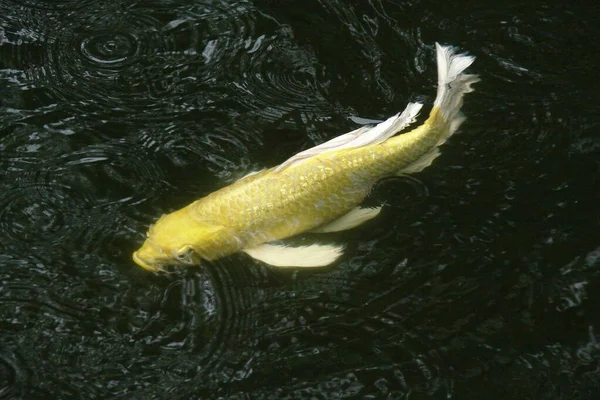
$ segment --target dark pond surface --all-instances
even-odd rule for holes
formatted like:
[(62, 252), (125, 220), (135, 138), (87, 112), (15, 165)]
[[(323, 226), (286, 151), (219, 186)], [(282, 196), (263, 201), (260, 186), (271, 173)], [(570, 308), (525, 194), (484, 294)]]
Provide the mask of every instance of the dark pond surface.
[[(591, 9), (551, 2), (383, 1), (297, 0), (293, 1), (111, 0), (1, 0), (0, 11), (0, 399), (304, 399), (363, 398), (384, 399), (597, 399), (600, 393), (600, 109), (598, 21)], [(434, 165), (411, 179), (390, 179), (378, 185), (366, 203), (386, 203), (382, 217), (334, 238), (347, 244), (347, 255), (336, 266), (315, 270), (277, 270), (240, 255), (166, 276), (146, 273), (130, 260), (150, 222), (231, 182), (250, 171), (278, 164), (290, 155), (352, 129), (367, 119), (385, 119), (416, 99), (432, 105), (436, 83), (434, 41), (454, 45), (478, 57), (471, 70), (483, 78), (464, 106), (469, 119), (445, 147)]]

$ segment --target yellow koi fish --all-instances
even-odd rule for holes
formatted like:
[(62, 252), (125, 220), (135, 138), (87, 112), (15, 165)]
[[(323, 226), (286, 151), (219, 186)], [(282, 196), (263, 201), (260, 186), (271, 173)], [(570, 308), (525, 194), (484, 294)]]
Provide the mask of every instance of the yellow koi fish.
[(276, 242), (304, 232), (334, 232), (352, 228), (376, 216), (381, 208), (359, 208), (360, 204), (377, 181), (388, 176), (418, 172), (429, 166), (440, 153), (438, 147), (454, 133), (465, 118), (460, 111), (464, 94), (472, 91), (471, 85), (479, 80), (476, 75), (465, 74), (464, 70), (472, 64), (474, 57), (457, 53), (450, 47), (443, 47), (436, 43), (438, 71), (438, 86), (436, 98), (428, 119), (420, 126), (401, 135), (396, 136), (414, 121), (422, 106), (418, 103), (409, 103), (404, 111), (373, 127), (362, 127), (295, 155), (279, 166), (248, 175), (238, 181), (159, 219), (149, 230), (144, 245), (133, 254), (134, 261), (148, 271), (161, 271), (165, 265), (181, 264), (188, 265), (199, 264), (201, 260), (216, 260), (237, 252), (244, 252), (256, 259), (274, 266), (287, 267), (317, 267), (331, 264), (342, 254), (343, 246), (317, 244), (299, 247), (290, 247)]

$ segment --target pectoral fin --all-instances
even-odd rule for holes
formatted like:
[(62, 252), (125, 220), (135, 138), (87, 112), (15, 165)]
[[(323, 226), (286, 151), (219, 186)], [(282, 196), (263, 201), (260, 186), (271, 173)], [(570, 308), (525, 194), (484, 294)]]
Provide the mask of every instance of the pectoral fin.
[(327, 224), (312, 230), (311, 232), (318, 233), (322, 233), (337, 232), (350, 229), (355, 227), (377, 216), (383, 207), (377, 207), (375, 208), (356, 208), (339, 218)]
[(327, 245), (313, 245), (298, 247), (291, 247), (275, 244), (266, 243), (252, 248), (247, 248), (242, 251), (255, 259), (270, 265), (278, 267), (321, 267), (329, 265), (338, 259), (343, 253), (343, 246)]
[(418, 159), (412, 163), (397, 172), (397, 175), (402, 175), (416, 173), (421, 171), (432, 164), (432, 162), (441, 154), (437, 147), (426, 153)]

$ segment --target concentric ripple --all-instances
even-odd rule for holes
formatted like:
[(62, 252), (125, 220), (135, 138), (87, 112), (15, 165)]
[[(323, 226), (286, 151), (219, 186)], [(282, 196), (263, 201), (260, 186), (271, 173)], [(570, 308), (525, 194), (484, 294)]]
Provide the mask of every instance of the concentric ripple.
[[(234, 265), (206, 265), (200, 270), (194, 269), (178, 271), (168, 278), (170, 282), (160, 281), (166, 286), (163, 290), (157, 284), (144, 289), (130, 299), (133, 305), (132, 310), (128, 307), (119, 313), (132, 313), (138, 317), (128, 321), (138, 348), (152, 360), (150, 371), (147, 360), (122, 361), (131, 364), (131, 369), (139, 373), (150, 374), (166, 384), (165, 391), (169, 386), (168, 382), (179, 386), (180, 393), (187, 393), (189, 398), (203, 394), (207, 396), (228, 383), (238, 381), (252, 372), (254, 348), (257, 335), (254, 310), (261, 300), (260, 291), (256, 291), (256, 276), (252, 276), (251, 271)], [(180, 386), (181, 382), (187, 382), (184, 388)]]
[(108, 113), (111, 119), (165, 119), (200, 107), (204, 108), (231, 95), (230, 80), (224, 77), (225, 73), (241, 76), (238, 54), (247, 54), (249, 44), (257, 37), (265, 37), (254, 33), (254, 27), (259, 14), (245, 2), (207, 2), (179, 8), (175, 3), (171, 8), (160, 4), (131, 6), (120, 2), (101, 2), (66, 16), (61, 7), (48, 12), (33, 8), (26, 9), (30, 21), (26, 30), (19, 26), (6, 26), (12, 44), (9, 61), (25, 71), (25, 76), (18, 83), (38, 99), (42, 97), (97, 118)]
[(331, 116), (335, 109), (325, 98), (323, 76), (321, 69), (316, 60), (316, 56), (309, 50), (300, 48), (292, 41), (291, 34), (288, 30), (282, 28), (274, 35), (267, 37), (263, 35), (248, 41), (246, 45), (246, 53), (241, 58), (240, 63), (243, 67), (239, 81), (232, 83), (241, 95), (240, 102), (264, 118), (274, 120), (292, 112), (310, 118), (323, 119)]
[(80, 49), (82, 55), (94, 65), (105, 65), (111, 68), (121, 68), (126, 61), (130, 61), (135, 57), (139, 50), (137, 38), (129, 34), (105, 32), (106, 33), (98, 33), (94, 36), (90, 37), (86, 37), (81, 40)]
[(12, 352), (2, 349), (0, 352), (0, 399), (5, 399), (18, 398), (27, 384), (29, 377), (26, 370), (20, 361), (18, 356)]
[(93, 0), (7, 0), (7, 6), (13, 6), (11, 7), (20, 6), (25, 9), (42, 10), (48, 11), (49, 10), (61, 10), (59, 9), (77, 10), (86, 7), (96, 2)]
[(87, 196), (68, 186), (57, 182), (49, 181), (45, 182), (27, 181), (16, 186), (4, 187), (0, 195), (0, 235), (3, 247), (28, 247), (36, 245), (53, 246), (61, 243), (68, 238), (74, 238), (78, 236), (85, 225), (85, 210), (89, 205), (91, 201)]
[(32, 80), (45, 85), (57, 99), (68, 102), (72, 107), (81, 108), (95, 114), (107, 109), (117, 112), (131, 112), (140, 108), (152, 108), (155, 102), (148, 95), (148, 85), (151, 80), (140, 70), (142, 62), (153, 57), (156, 50), (169, 51), (169, 40), (157, 33), (161, 27), (158, 21), (147, 15), (118, 13), (115, 9), (117, 18), (106, 19), (96, 14), (89, 14), (86, 19), (79, 21), (79, 26), (72, 24), (58, 27), (57, 31), (49, 32), (46, 41), (51, 43), (44, 67), (30, 72)]
[(215, 304), (219, 322), (218, 329), (208, 344), (202, 371), (199, 377), (206, 379), (214, 386), (220, 385), (230, 381), (241, 380), (250, 374), (252, 370), (253, 349), (258, 333), (256, 327), (256, 315), (253, 311), (256, 305), (261, 303), (261, 294), (255, 289), (259, 281), (249, 270), (231, 266), (227, 267), (220, 262), (211, 273), (211, 283), (215, 289)]
[(292, 111), (323, 118), (331, 114), (332, 107), (324, 97), (323, 72), (310, 49), (298, 47), (289, 28), (280, 25), (245, 2), (222, 2), (216, 1), (179, 9), (159, 6), (152, 9), (139, 6), (130, 7), (120, 3), (101, 2), (65, 18), (59, 8), (48, 15), (36, 9), (27, 9), (29, 22), (27, 29), (8, 27), (8, 31), (14, 32), (13, 47), (10, 56), (19, 67), (25, 70), (25, 79), (20, 79), (21, 87), (35, 92), (35, 98), (46, 97), (97, 118), (109, 113), (111, 119), (164, 119), (199, 108), (208, 109), (216, 102), (232, 99), (242, 107), (267, 119), (276, 119)]

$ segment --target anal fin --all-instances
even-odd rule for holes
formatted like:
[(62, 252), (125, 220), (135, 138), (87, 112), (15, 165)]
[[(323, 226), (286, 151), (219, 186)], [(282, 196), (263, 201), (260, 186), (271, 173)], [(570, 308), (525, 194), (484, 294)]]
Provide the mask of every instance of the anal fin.
[(415, 173), (420, 172), (432, 164), (432, 163), (440, 154), (439, 148), (435, 147), (430, 151), (421, 156), (421, 157), (407, 166), (397, 172), (397, 175), (403, 175)]
[(381, 211), (382, 207), (370, 208), (361, 208), (359, 207), (354, 209), (335, 220), (327, 224), (314, 229), (310, 232), (317, 233), (322, 233), (337, 232), (353, 228), (367, 221), (376, 217)]
[(336, 261), (343, 253), (343, 246), (329, 245), (320, 245), (316, 244), (307, 246), (295, 247), (291, 247), (275, 244), (266, 243), (255, 247), (242, 250), (254, 259), (276, 267), (321, 267), (329, 265)]

